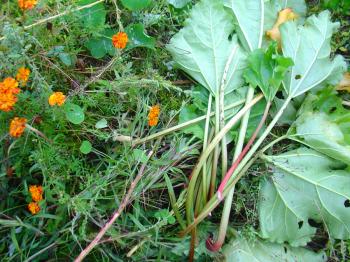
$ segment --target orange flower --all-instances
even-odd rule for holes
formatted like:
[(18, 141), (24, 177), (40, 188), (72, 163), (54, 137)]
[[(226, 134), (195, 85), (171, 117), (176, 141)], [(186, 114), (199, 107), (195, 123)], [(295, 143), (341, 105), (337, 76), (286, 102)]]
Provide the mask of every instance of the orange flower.
[(49, 97), (48, 101), (50, 105), (50, 106), (59, 105), (57, 106), (62, 106), (64, 104), (66, 97), (62, 92), (55, 92)]
[(40, 210), (40, 208), (38, 204), (39, 203), (33, 202), (32, 202), (28, 204), (28, 209), (33, 215), (37, 214)]
[(22, 86), (25, 86), (29, 78), (30, 73), (30, 69), (24, 68), (26, 67), (21, 67), (20, 69), (19, 67), (16, 77), (17, 81), (21, 83)]
[(19, 138), (23, 133), (24, 132), (27, 120), (24, 118), (15, 117), (11, 122), (10, 125), (10, 131), (9, 129), (10, 136), (11, 136), (15, 138)]
[(23, 11), (33, 9), (37, 4), (37, 0), (18, 0), (18, 4), (21, 10)]
[(148, 122), (149, 126), (151, 126), (152, 127), (157, 125), (159, 120), (160, 108), (160, 106), (158, 105), (154, 105), (156, 106), (152, 106), (149, 112), (148, 117)]
[(124, 32), (120, 32), (112, 36), (112, 42), (114, 47), (120, 49), (124, 49), (126, 46), (128, 42), (128, 35)]
[(8, 77), (0, 83), (0, 110), (7, 112), (13, 109), (13, 107), (17, 101), (17, 94), (21, 91), (18, 87), (18, 83), (14, 78)]
[(42, 200), (43, 199), (42, 194), (43, 194), (43, 190), (42, 186), (32, 185), (29, 187), (29, 191), (31, 194), (31, 196), (34, 202), (38, 202)]

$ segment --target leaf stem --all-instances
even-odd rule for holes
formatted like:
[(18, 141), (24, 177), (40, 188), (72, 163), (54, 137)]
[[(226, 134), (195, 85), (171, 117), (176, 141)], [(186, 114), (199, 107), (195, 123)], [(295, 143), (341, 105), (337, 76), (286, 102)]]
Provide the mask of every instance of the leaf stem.
[[(147, 137), (139, 139), (135, 139), (133, 143), (132, 142), (133, 146), (134, 146), (153, 140), (159, 137), (164, 136), (187, 127), (193, 125), (206, 119), (208, 115), (204, 115), (199, 117), (181, 124), (175, 126), (159, 132), (151, 135)], [(240, 100), (226, 107), (225, 108), (225, 112), (226, 111), (244, 104), (245, 100)], [(216, 112), (210, 112), (210, 117), (214, 116)]]

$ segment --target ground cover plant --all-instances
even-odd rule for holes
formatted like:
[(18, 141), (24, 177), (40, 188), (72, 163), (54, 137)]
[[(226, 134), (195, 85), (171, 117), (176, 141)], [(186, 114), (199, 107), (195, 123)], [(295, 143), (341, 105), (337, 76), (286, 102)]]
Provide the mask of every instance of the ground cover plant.
[(104, 0), (21, 0), (1, 2), (0, 10), (0, 254), (3, 261), (311, 261), (348, 261), (350, 249), (350, 138), (349, 84), (350, 3), (340, 0), (319, 1), (289, 0), (162, 0), (158, 1)]

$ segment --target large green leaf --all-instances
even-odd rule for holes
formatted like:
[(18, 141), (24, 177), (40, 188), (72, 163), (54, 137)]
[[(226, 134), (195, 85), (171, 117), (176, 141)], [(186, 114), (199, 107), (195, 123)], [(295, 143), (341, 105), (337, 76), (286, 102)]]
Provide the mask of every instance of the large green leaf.
[[(86, 27), (91, 29), (98, 28), (102, 28), (104, 25), (107, 12), (103, 3), (101, 3), (88, 8), (84, 9), (78, 12), (77, 13), (85, 28)], [(96, 2), (95, 0), (80, 0), (78, 3), (79, 6), (82, 6), (90, 4)]]
[(243, 82), (242, 76), (242, 72), (245, 67), (245, 54), (239, 46), (236, 35), (230, 36), (234, 27), (232, 17), (224, 8), (221, 0), (202, 0), (192, 9), (191, 16), (186, 22), (186, 26), (171, 39), (170, 43), (167, 47), (173, 56), (174, 60), (179, 67), (215, 95), (217, 94), (219, 90), (224, 77), (225, 68), (227, 68), (227, 72), (225, 84), (225, 93), (231, 92), (241, 86)]
[(296, 22), (287, 22), (280, 26), (282, 41), (283, 56), (292, 58), (294, 62), (294, 66), (287, 74), (284, 81), (284, 86), (290, 97), (295, 97), (302, 94), (311, 89), (317, 87), (322, 87), (328, 84), (336, 84), (342, 79), (342, 74), (346, 69), (346, 64), (341, 56), (336, 56), (333, 61), (330, 58), (331, 49), (330, 44), (332, 33), (338, 28), (339, 24), (331, 22), (329, 11), (325, 11), (316, 16), (312, 16), (306, 20), (306, 25), (298, 27)]
[(265, 156), (264, 158), (268, 163), (273, 173), (272, 177), (263, 179), (261, 185), (259, 205), (259, 214), (261, 233), (262, 237), (267, 238), (271, 241), (281, 243), (288, 242), (293, 246), (305, 245), (314, 235), (317, 229), (309, 225), (310, 219), (323, 224), (330, 236), (337, 239), (349, 239), (350, 235), (350, 209), (348, 204), (350, 197), (350, 173), (342, 169), (344, 167), (342, 163), (333, 160), (320, 153), (310, 149), (302, 148), (282, 154), (278, 156)]
[(303, 248), (299, 248), (291, 247), (287, 245), (280, 244), (276, 244), (258, 240), (248, 242), (245, 238), (240, 237), (232, 241), (228, 244), (224, 246), (223, 251), (227, 262), (295, 262), (322, 262), (327, 260), (326, 256), (323, 252), (317, 253), (307, 249)]
[(175, 8), (180, 9), (184, 7), (192, 1), (190, 0), (168, 0), (168, 3), (175, 7)]
[(235, 19), (235, 28), (238, 34), (240, 40), (246, 50), (251, 51), (261, 47), (263, 38), (264, 30), (264, 0), (244, 0), (246, 1), (238, 0), (224, 0), (225, 6), (229, 8), (233, 12)]
[(330, 90), (325, 90), (318, 96), (310, 94), (307, 98), (296, 122), (291, 135), (291, 139), (297, 137), (301, 142), (326, 155), (350, 165), (350, 111), (343, 107), (341, 98), (337, 97), (337, 95)]
[(141, 24), (132, 24), (125, 28), (125, 32), (127, 33), (129, 40), (127, 45), (127, 49), (132, 49), (138, 47), (145, 47), (147, 48), (154, 49), (155, 43), (155, 39), (152, 37), (148, 36), (145, 32), (144, 26)]
[(244, 71), (244, 77), (249, 84), (254, 87), (258, 86), (264, 94), (265, 98), (269, 101), (273, 100), (278, 90), (289, 67), (293, 65), (293, 61), (289, 58), (286, 58), (278, 54), (277, 47), (277, 43), (273, 42), (266, 51), (260, 48), (253, 51), (248, 57), (248, 63), (249, 67)]
[(85, 47), (89, 49), (90, 52), (93, 57), (98, 59), (102, 58), (108, 54), (112, 56), (116, 54), (116, 50), (113, 45), (111, 39), (114, 34), (115, 34), (115, 30), (111, 29), (107, 29), (103, 31), (99, 37), (96, 37), (91, 39), (85, 43)]

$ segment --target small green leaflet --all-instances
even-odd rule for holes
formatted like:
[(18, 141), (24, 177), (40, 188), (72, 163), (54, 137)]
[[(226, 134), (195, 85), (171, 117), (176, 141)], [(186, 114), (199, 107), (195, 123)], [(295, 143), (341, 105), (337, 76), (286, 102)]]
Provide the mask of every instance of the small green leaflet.
[(350, 239), (350, 209), (348, 203), (350, 199), (350, 173), (344, 169), (346, 166), (314, 150), (305, 148), (300, 148), (277, 156), (263, 156), (273, 173), (271, 177), (262, 179), (259, 200), (259, 218), (262, 237), (274, 242), (282, 243), (287, 242), (293, 246), (299, 246), (306, 245), (312, 238), (316, 232), (316, 228), (309, 225), (309, 218), (319, 223), (323, 223), (331, 237), (337, 239)]
[(108, 127), (108, 123), (106, 119), (104, 118), (100, 120), (95, 124), (95, 128), (100, 129), (102, 129)]
[(299, 248), (291, 247), (285, 244), (276, 244), (258, 240), (253, 241), (249, 241), (242, 237), (239, 237), (223, 247), (223, 252), (226, 258), (227, 262), (286, 262), (324, 262), (328, 260), (324, 252), (316, 253), (312, 251), (305, 248)]
[(289, 96), (293, 98), (302, 94), (313, 88), (321, 88), (329, 84), (335, 85), (342, 79), (343, 73), (346, 69), (346, 64), (343, 57), (338, 55), (332, 60), (330, 58), (331, 49), (330, 44), (332, 33), (339, 27), (339, 23), (333, 23), (330, 18), (330, 12), (324, 11), (317, 16), (313, 15), (307, 19), (305, 25), (298, 27), (297, 22), (287, 22), (280, 26), (282, 41), (282, 48), (284, 56), (292, 58), (294, 65), (287, 73), (283, 83), (285, 89)]
[(80, 147), (80, 151), (84, 154), (89, 154), (92, 150), (92, 145), (89, 141), (85, 140), (86, 141), (83, 141)]
[(254, 87), (258, 86), (264, 94), (265, 98), (269, 101), (273, 100), (280, 86), (289, 67), (293, 65), (293, 61), (289, 58), (286, 58), (278, 54), (277, 42), (272, 42), (264, 53), (264, 49), (257, 49), (251, 53), (248, 57), (248, 66), (244, 73), (244, 77), (249, 84)]
[(84, 121), (85, 117), (84, 110), (79, 106), (75, 104), (69, 103), (67, 103), (64, 108), (67, 120), (74, 124), (80, 124)]

